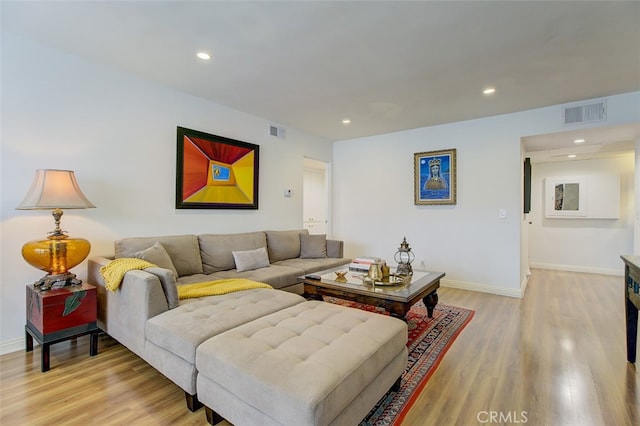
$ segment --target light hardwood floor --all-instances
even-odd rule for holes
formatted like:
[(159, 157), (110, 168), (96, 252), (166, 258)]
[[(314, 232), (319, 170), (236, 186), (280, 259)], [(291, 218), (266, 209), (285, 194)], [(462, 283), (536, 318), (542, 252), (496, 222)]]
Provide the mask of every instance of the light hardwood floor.
[[(439, 290), (440, 303), (472, 308), (476, 311), (474, 318), (454, 343), (405, 419), (404, 425), (481, 425), (485, 424), (570, 425), (640, 425), (640, 371), (626, 360), (622, 277), (540, 270), (533, 270), (524, 300), (446, 288)], [(183, 392), (136, 356), (106, 336), (100, 335), (98, 357), (88, 357), (88, 336), (52, 346), (50, 372), (40, 373), (40, 348), (31, 353), (17, 352), (0, 357), (0, 425), (206, 425), (204, 409), (192, 414), (186, 409)]]

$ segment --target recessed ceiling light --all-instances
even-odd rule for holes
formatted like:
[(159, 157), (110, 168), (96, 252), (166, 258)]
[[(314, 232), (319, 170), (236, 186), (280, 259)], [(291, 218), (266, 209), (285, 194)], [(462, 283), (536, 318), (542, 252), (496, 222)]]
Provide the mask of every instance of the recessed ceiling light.
[(570, 158), (576, 158), (576, 155), (575, 154), (571, 154), (566, 157)]
[(351, 123), (351, 120), (347, 118), (346, 118), (342, 120), (342, 124), (347, 125)]
[(574, 143), (578, 144), (586, 142), (585, 141), (585, 139), (576, 139), (575, 138)]
[(494, 87), (488, 87), (483, 90), (483, 94), (488, 95), (494, 94), (496, 90)]
[(198, 52), (197, 55), (198, 58), (203, 60), (207, 61), (211, 59), (211, 55), (209, 53), (205, 52)]

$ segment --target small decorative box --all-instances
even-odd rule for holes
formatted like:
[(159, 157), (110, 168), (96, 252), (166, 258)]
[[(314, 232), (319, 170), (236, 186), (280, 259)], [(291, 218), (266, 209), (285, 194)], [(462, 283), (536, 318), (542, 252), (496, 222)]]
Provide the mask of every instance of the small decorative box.
[(30, 285), (26, 288), (27, 304), (27, 323), (44, 335), (82, 325), (96, 322), (97, 318), (96, 299), (96, 287), (84, 283), (80, 285), (70, 286), (42, 291)]

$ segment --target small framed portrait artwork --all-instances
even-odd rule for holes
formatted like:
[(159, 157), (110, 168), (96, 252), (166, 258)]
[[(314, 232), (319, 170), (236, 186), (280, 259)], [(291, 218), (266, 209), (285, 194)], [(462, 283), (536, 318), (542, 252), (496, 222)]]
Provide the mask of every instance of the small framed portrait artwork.
[(414, 154), (414, 205), (456, 205), (456, 149), (441, 150), (417, 153)]

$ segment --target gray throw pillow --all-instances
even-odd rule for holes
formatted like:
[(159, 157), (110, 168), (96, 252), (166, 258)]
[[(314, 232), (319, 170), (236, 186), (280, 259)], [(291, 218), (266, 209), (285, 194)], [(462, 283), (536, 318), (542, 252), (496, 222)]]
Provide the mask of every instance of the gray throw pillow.
[(300, 244), (301, 242), (300, 258), (327, 258), (327, 253), (326, 234), (311, 234), (313, 235), (300, 234)]
[(144, 250), (134, 253), (133, 257), (145, 260), (156, 265), (156, 266), (170, 270), (174, 275), (177, 280), (178, 274), (174, 265), (169, 255), (163, 246), (157, 241), (154, 245)]
[(232, 251), (236, 267), (237, 272), (248, 271), (270, 266), (269, 258), (265, 247), (260, 247), (260, 248), (251, 250), (241, 251)]

